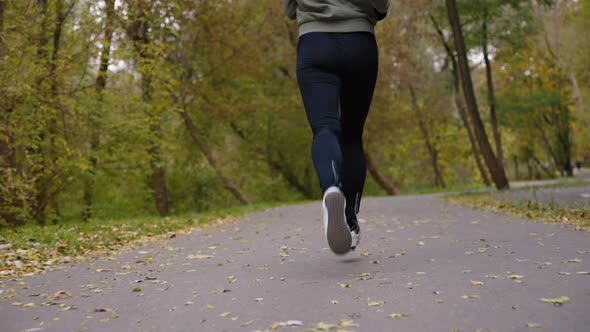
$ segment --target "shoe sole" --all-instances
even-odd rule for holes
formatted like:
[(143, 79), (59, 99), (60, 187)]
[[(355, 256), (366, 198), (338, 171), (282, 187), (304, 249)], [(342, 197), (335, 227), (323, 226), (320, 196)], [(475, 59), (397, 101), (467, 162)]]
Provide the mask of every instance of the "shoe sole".
[(326, 195), (325, 200), (326, 208), (328, 212), (328, 222), (326, 234), (329, 247), (336, 254), (341, 255), (346, 253), (351, 250), (352, 239), (349, 228), (348, 228), (344, 213), (345, 205), (345, 196), (338, 192), (333, 192)]

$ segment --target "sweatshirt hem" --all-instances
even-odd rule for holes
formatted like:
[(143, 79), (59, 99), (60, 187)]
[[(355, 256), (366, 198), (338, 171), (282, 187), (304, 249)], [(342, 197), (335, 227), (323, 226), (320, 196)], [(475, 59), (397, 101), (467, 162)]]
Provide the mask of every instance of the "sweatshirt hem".
[(328, 22), (324, 21), (312, 21), (304, 23), (299, 26), (299, 36), (312, 32), (334, 32), (338, 33), (355, 32), (365, 32), (374, 33), (374, 25), (367, 20), (362, 18), (352, 19), (337, 21)]

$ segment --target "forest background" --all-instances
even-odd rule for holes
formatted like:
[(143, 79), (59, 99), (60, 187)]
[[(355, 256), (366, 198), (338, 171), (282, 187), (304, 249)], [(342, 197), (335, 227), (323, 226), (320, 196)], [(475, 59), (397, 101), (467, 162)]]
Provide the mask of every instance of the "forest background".
[[(93, 221), (151, 215), (179, 215), (257, 202), (283, 202), (318, 199), (321, 195), (310, 157), (311, 132), (306, 120), (296, 81), (297, 26), (283, 15), (281, 0), (0, 0), (0, 227), (30, 222), (57, 223), (72, 220)], [(509, 187), (507, 181), (572, 176), (576, 162), (590, 166), (590, 13), (589, 1), (457, 0), (457, 6), (469, 64), (462, 60), (462, 49), (453, 36), (456, 27), (443, 0), (393, 0), (388, 18), (376, 27), (380, 53), (379, 79), (364, 138), (369, 171), (365, 195), (397, 194), (444, 188), (483, 186)], [(472, 100), (464, 78), (470, 72), (473, 84)]]

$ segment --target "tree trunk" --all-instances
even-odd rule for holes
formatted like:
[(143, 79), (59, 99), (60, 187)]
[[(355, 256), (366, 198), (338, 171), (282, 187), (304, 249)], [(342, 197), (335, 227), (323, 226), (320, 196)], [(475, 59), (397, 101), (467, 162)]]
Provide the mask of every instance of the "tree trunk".
[(0, 0), (0, 62), (1, 62), (4, 56), (5, 47), (4, 30), (4, 13), (6, 6), (6, 0)]
[(424, 117), (422, 113), (418, 104), (415, 92), (412, 85), (410, 83), (409, 90), (411, 95), (413, 107), (415, 111), (418, 122), (419, 128), (424, 140), (425, 146), (430, 156), (431, 160), (431, 166), (432, 166), (435, 178), (435, 185), (444, 189), (446, 186), (438, 161), (438, 156), (439, 152), (432, 142), (425, 121)]
[(480, 150), (483, 156), (497, 189), (502, 190), (509, 188), (508, 180), (503, 169), (497, 159), (490, 144), (481, 118), (478, 109), (470, 73), (466, 50), (455, 0), (446, 0), (446, 4), (450, 23), (452, 29), (458, 56), (459, 70), (461, 78), (464, 96)]
[(369, 152), (366, 149), (364, 153), (365, 156), (367, 168), (370, 174), (377, 184), (389, 195), (395, 196), (400, 194), (399, 190), (379, 169), (379, 168)]
[(48, 13), (48, 5), (46, 0), (37, 0), (41, 7), (42, 23), (38, 55), (42, 56), (41, 60), (46, 64), (46, 71), (39, 81), (39, 95), (42, 99), (44, 95), (44, 88), (40, 83), (46, 79), (50, 82), (49, 97), (44, 100), (51, 111), (47, 125), (47, 131), (42, 133), (42, 138), (46, 143), (48, 149), (39, 151), (42, 156), (41, 160), (40, 175), (36, 184), (37, 193), (32, 215), (40, 222), (44, 224), (44, 217), (47, 206), (52, 206), (58, 211), (56, 197), (60, 190), (56, 190), (57, 180), (64, 180), (60, 176), (63, 171), (58, 164), (59, 155), (56, 140), (59, 133), (58, 112), (62, 120), (64, 136), (67, 142), (65, 119), (65, 111), (60, 102), (58, 64), (61, 48), (61, 39), (64, 23), (75, 4), (75, 2), (64, 12), (64, 0), (57, 0), (55, 4), (55, 19), (52, 37), (52, 50), (50, 56), (47, 50), (49, 42), (46, 28), (49, 24)]
[[(83, 198), (85, 206), (81, 218), (85, 221), (92, 217), (93, 211), (94, 176), (98, 165), (98, 160), (96, 155), (100, 142), (100, 130), (98, 121), (95, 120), (98, 114), (91, 114), (87, 120), (89, 125), (88, 129), (90, 132), (90, 149), (89, 154), (90, 170), (85, 178)], [(105, 0), (105, 11), (106, 15), (104, 35), (102, 43), (102, 49), (100, 57), (100, 64), (95, 83), (95, 88), (99, 104), (103, 101), (103, 92), (106, 88), (109, 62), (110, 62), (110, 54), (114, 28), (114, 5), (115, 0)]]
[(573, 171), (571, 155), (572, 148), (573, 144), (573, 140), (571, 127), (570, 122), (570, 114), (569, 109), (567, 105), (559, 105), (557, 108), (558, 125), (557, 126), (557, 141), (559, 154), (561, 158), (561, 164), (562, 170), (564, 175), (568, 177), (573, 177)]
[[(40, 30), (38, 34), (37, 54), (40, 60), (45, 61), (47, 60), (47, 47), (49, 40), (47, 34), (48, 21), (48, 17), (47, 13), (48, 9), (47, 0), (37, 0), (37, 5), (40, 9), (39, 14), (39, 24)], [(37, 81), (38, 84), (42, 83), (43, 77), (39, 77)]]
[(225, 188), (231, 192), (234, 196), (237, 199), (244, 205), (250, 204), (250, 202), (247, 198), (233, 182), (233, 181), (224, 175), (218, 164), (217, 160), (210, 149), (209, 149), (204, 140), (199, 133), (194, 123), (188, 114), (183, 101), (183, 110), (179, 113), (184, 121), (186, 127), (194, 141), (205, 156), (211, 166), (215, 171), (221, 180)]
[[(152, 71), (145, 65), (153, 61), (153, 56), (150, 52), (150, 47), (153, 42), (150, 37), (150, 27), (148, 15), (149, 11), (149, 2), (144, 1), (134, 2), (130, 25), (126, 27), (127, 33), (132, 41), (139, 57), (141, 78), (142, 99), (148, 108), (152, 108)], [(153, 137), (150, 141), (148, 150), (151, 173), (151, 185), (156, 208), (158, 212), (162, 216), (166, 216), (170, 214), (171, 206), (166, 181), (166, 176), (161, 156), (159, 139), (161, 135), (160, 126), (161, 117), (160, 112), (147, 112), (150, 118), (150, 132)]]
[[(539, 167), (549, 178), (553, 178), (554, 176), (554, 174), (552, 174), (551, 169), (548, 168), (542, 164), (540, 160), (533, 155), (531, 159), (536, 163)], [(532, 170), (529, 170), (529, 179), (531, 179), (533, 178), (531, 174), (532, 174)]]
[(488, 51), (488, 33), (487, 10), (484, 8), (484, 15), (482, 27), (483, 34), (482, 45), (486, 74), (488, 101), (490, 109), (490, 120), (496, 147), (496, 154), (499, 165), (504, 171), (504, 162), (502, 141), (497, 119), (496, 103), (495, 92), (492, 69)]
[(457, 65), (457, 61), (454, 53), (451, 49), (446, 40), (443, 32), (433, 15), (430, 15), (431, 20), (436, 30), (448, 56), (451, 62), (451, 66), (453, 81), (453, 97), (457, 110), (468, 136), (473, 155), (484, 184), (489, 187), (491, 184), (488, 175), (488, 173), (482, 162), (480, 153), (469, 122), (465, 107), (460, 97), (461, 91), (460, 92), (459, 75)]
[(568, 72), (568, 80), (572, 88), (573, 99), (575, 103), (577, 111), (580, 115), (584, 113), (584, 105), (581, 92), (576, 78), (571, 68)]
[[(305, 185), (295, 173), (289, 168), (289, 164), (285, 162), (285, 158), (282, 152), (278, 150), (278, 160), (273, 157), (271, 152), (266, 152), (262, 149), (257, 149), (255, 152), (261, 155), (266, 155), (265, 159), (270, 168), (282, 175), (289, 185), (303, 195), (306, 199), (313, 199), (315, 196), (313, 189)], [(234, 122), (230, 122), (230, 126), (236, 135), (248, 143), (248, 139), (241, 129)]]
[[(160, 148), (156, 140), (152, 145), (153, 146), (147, 150), (150, 157), (150, 167), (152, 172), (151, 177), (151, 185), (153, 192), (156, 208), (160, 216), (164, 217), (169, 215), (171, 210), (171, 206), (166, 181), (166, 177), (164, 168), (161, 164), (162, 160)], [(160, 132), (159, 124), (151, 127), (152, 132)]]
[[(8, 102), (3, 100), (0, 104), (0, 131), (5, 138), (0, 139), (0, 168), (9, 168), (11, 169), (16, 168), (16, 161), (14, 151), (11, 145), (12, 137), (10, 130), (10, 124), (9, 119), (11, 111), (10, 106), (6, 104)], [(0, 0), (0, 68), (2, 68), (5, 49), (4, 28), (4, 14), (6, 6), (6, 0)]]

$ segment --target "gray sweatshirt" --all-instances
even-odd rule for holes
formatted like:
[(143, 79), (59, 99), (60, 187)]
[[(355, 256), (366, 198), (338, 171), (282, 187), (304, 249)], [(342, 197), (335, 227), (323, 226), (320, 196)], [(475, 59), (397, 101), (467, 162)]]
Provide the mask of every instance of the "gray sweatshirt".
[(390, 0), (283, 0), (284, 9), (287, 16), (292, 19), (297, 19), (300, 36), (306, 33), (313, 32), (357, 32), (361, 31), (374, 33), (374, 27), (377, 22), (385, 17), (390, 4)]

